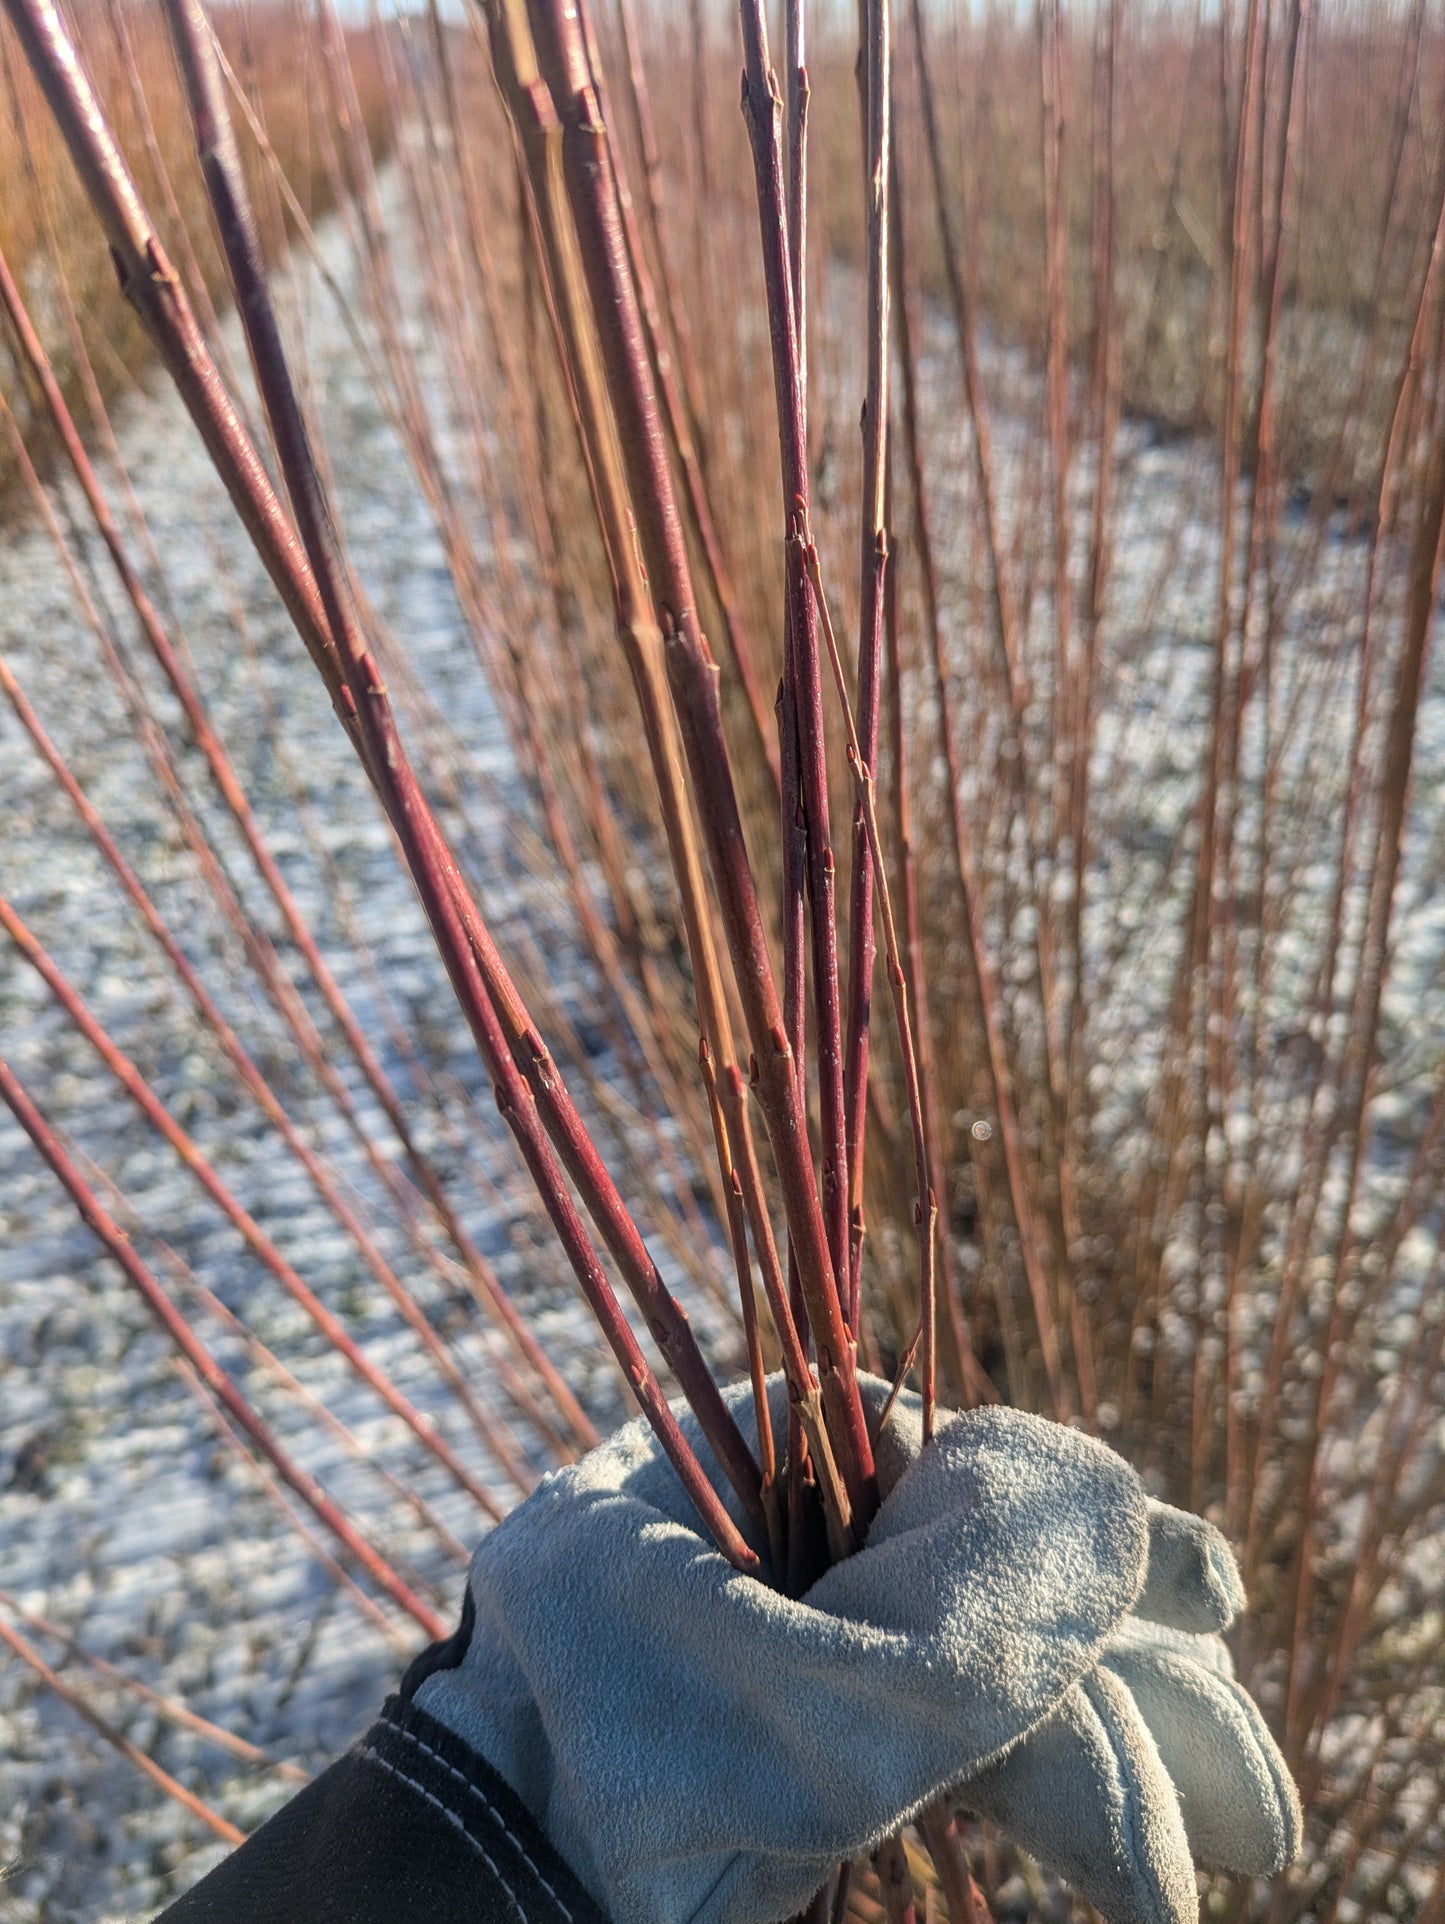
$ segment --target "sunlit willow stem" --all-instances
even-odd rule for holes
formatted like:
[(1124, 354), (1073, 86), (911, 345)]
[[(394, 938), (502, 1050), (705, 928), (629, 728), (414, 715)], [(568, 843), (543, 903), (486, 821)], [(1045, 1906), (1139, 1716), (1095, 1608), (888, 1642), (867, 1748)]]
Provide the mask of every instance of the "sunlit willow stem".
[(501, 1112), (512, 1129), (569, 1261), (640, 1403), (718, 1545), (742, 1569), (758, 1564), (688, 1445), (619, 1306), (565, 1180), (554, 1140), (724, 1464), (762, 1521), (758, 1469), (720, 1397), (681, 1310), (665, 1289), (469, 894), (403, 750), (384, 682), (358, 626), (354, 602), (280, 343), (209, 35), (198, 6), (175, 5), (168, 12), (193, 106), (206, 176), (298, 526), (290, 524), (215, 368), (176, 273), (149, 219), (52, 0), (5, 0), (10, 17), (112, 247), (122, 288), (149, 330), (328, 688), (334, 705), (396, 832), (450, 977), (492, 1080)]
[[(556, 225), (555, 240), (572, 233), (591, 311), (591, 329), (578, 331), (585, 352), (595, 339), (654, 614), (662, 633), (667, 675), (753, 1057), (755, 1090), (766, 1119), (816, 1348), (827, 1427), (851, 1513), (870, 1514), (876, 1499), (871, 1446), (857, 1389), (853, 1342), (843, 1314), (810, 1150), (803, 1096), (782, 1016), (723, 731), (716, 668), (699, 624), (678, 507), (606, 150), (607, 137), (590, 80), (584, 36), (576, 12), (540, 0), (524, 18), (519, 5), (493, 5), (487, 16), (502, 89), (537, 198), (560, 214), (564, 190), (571, 226)], [(832, 1518), (851, 1529), (851, 1515)]]
[[(662, 206), (662, 175), (633, 0), (618, 0), (618, 15), (626, 58), (627, 92), (642, 156), (647, 190), (643, 201), (663, 304), (659, 313), (635, 220), (631, 217), (621, 175), (617, 179), (628, 247), (647, 333), (650, 358), (691, 524), (695, 532), (709, 592), (718, 609), (760, 749), (775, 786), (780, 780), (777, 737), (767, 722), (751, 637), (746, 633), (726, 563), (700, 450), (703, 432), (699, 381), (676, 288)], [(608, 110), (594, 37), (589, 43), (589, 60), (604, 112)], [(668, 356), (670, 339), (681, 370), (681, 393)], [(619, 162), (615, 139), (610, 145), (614, 166)], [(590, 27), (590, 14), (583, 14), (584, 27)]]
[[(518, 15), (492, 21), (493, 58), (530, 186), (531, 202), (595, 508), (613, 582), (618, 634), (636, 694), (683, 912), (706, 1062), (722, 1099), (710, 1102), (715, 1144), (728, 1189), (731, 1218), (734, 1164), (750, 1152), (727, 1108), (736, 1113), (735, 1048), (689, 797), (679, 762), (676, 725), (667, 685), (663, 639), (633, 532), (631, 504), (578, 242), (557, 152), (563, 137), (555, 102), (539, 72), (525, 21)], [(760, 1248), (772, 1238), (769, 1220), (747, 1210), (755, 1189), (747, 1184), (741, 1197)], [(743, 1300), (752, 1290), (745, 1254), (729, 1221)], [(757, 1414), (765, 1455), (769, 1449), (766, 1414), (760, 1402)]]

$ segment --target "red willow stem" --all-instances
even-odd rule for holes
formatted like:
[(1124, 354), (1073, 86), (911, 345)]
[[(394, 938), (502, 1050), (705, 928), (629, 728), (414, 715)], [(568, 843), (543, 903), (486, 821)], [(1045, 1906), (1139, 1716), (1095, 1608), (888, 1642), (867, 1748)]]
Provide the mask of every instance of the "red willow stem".
[[(872, 1452), (857, 1385), (854, 1346), (842, 1313), (810, 1150), (803, 1097), (779, 1002), (723, 730), (716, 666), (700, 626), (637, 300), (626, 256), (611, 170), (600, 151), (607, 138), (590, 83), (582, 31), (575, 13), (553, 0), (537, 0), (530, 14), (541, 74), (561, 129), (561, 161), (635, 519), (636, 537), (664, 634), (667, 673), (756, 1067), (755, 1089), (767, 1123), (815, 1342), (832, 1446), (854, 1511), (869, 1516), (876, 1502)], [(494, 52), (511, 59), (505, 38), (513, 25), (491, 9)]]
[(280, 1479), (265, 1462), (257, 1459), (247, 1447), (244, 1436), (191, 1365), (182, 1358), (175, 1359), (176, 1374), (210, 1418), (222, 1443), (239, 1461), (288, 1528), (294, 1531), (314, 1559), (404, 1660), (413, 1650), (408, 1633), (400, 1629), (341, 1559), (334, 1555), (318, 1532), (287, 1495)]
[(207, 1194), (238, 1231), (248, 1248), (301, 1308), (357, 1375), (409, 1429), (495, 1522), (504, 1513), (493, 1496), (466, 1467), (429, 1420), (421, 1415), (388, 1376), (365, 1355), (338, 1318), (327, 1309), (246, 1209), (238, 1202), (194, 1140), (173, 1118), (142, 1075), (117, 1046), (4, 895), (0, 893), (0, 927), (43, 980), (60, 1007), (157, 1132), (168, 1142)]
[[(831, 844), (821, 662), (816, 610), (800, 571), (801, 556), (787, 543), (789, 631), (796, 706), (801, 800), (805, 825), (822, 1159), (821, 1197), (836, 1291), (847, 1310), (849, 1179), (836, 930), (835, 867)], [(783, 107), (768, 56), (767, 29), (760, 0), (742, 0), (740, 8), (744, 53), (743, 109), (753, 156), (772, 357), (782, 476), (785, 541), (795, 513), (808, 517), (810, 493), (805, 375), (791, 257), (782, 138)]]
[(168, 1796), (198, 1818), (228, 1845), (244, 1843), (245, 1834), (174, 1778), (112, 1724), (82, 1696), (63, 1681), (30, 1642), (0, 1616), (0, 1639), (53, 1691), (56, 1696), (95, 1730), (100, 1737), (154, 1782)]
[(83, 1221), (103, 1243), (182, 1356), (278, 1474), (382, 1590), (419, 1624), (428, 1638), (435, 1640), (448, 1634), (445, 1622), (416, 1596), (377, 1549), (357, 1529), (326, 1494), (319, 1482), (284, 1452), (265, 1423), (168, 1298), (123, 1231), (104, 1208), (7, 1063), (0, 1058), (0, 1095), (71, 1197)]
[[(617, 1304), (538, 1119), (539, 1104), (634, 1291), (641, 1294), (654, 1336), (661, 1336), (705, 1424), (713, 1423), (723, 1461), (736, 1461), (726, 1431), (737, 1433), (678, 1305), (669, 1298), (506, 971), (416, 782), (395, 730), (385, 686), (353, 626), (343, 629), (344, 661), (317, 582), (315, 555), (298, 540), (215, 368), (180, 282), (168, 261), (52, 0), (5, 0), (6, 8), (110, 243), (124, 293), (144, 321), (332, 697), (334, 706), (396, 829), (448, 971), (497, 1091), (499, 1109), (515, 1135), (571, 1264), (643, 1408), (710, 1529), (740, 1568), (755, 1569), (757, 1560), (736, 1529), (683, 1436)], [(307, 505), (313, 548), (325, 529), (327, 555), (335, 546), (283, 360), (257, 363), (290, 401), (289, 455), (304, 460), (291, 482)], [(242, 242), (241, 262), (252, 266), (242, 317), (268, 319), (274, 349), (280, 344), (255, 249)], [(203, 20), (190, 21), (198, 70), (209, 77), (210, 124), (229, 126)], [(332, 614), (338, 611), (336, 570), (327, 570)]]
[[(168, 1265), (184, 1289), (245, 1346), (248, 1356), (311, 1414), (353, 1460), (375, 1475), (395, 1498), (403, 1502), (436, 1539), (441, 1549), (460, 1567), (469, 1564), (473, 1547), (463, 1544), (424, 1497), (376, 1456), (372, 1449), (256, 1335), (241, 1317), (230, 1311), (173, 1250), (167, 1252)], [(144, 1226), (138, 1218), (130, 1227), (133, 1234), (142, 1233)]]
[[(478, 915), (472, 928), (463, 925), (461, 879), (407, 761), (378, 665), (360, 630), (352, 590), (281, 341), (213, 48), (199, 0), (167, 0), (167, 15), (192, 110), (197, 149), (288, 492), (352, 701), (366, 763), (399, 839), (456, 991), (493, 1080), (500, 1110), (516, 1136), (557, 1232), (632, 1388), (719, 1547), (743, 1571), (760, 1567), (684, 1437), (621, 1311), (569, 1192), (530, 1088), (508, 1045), (501, 1017), (480, 965), (485, 957), (495, 980), (501, 966)], [(565, 1156), (585, 1194), (616, 1205), (608, 1209), (653, 1330), (743, 1499), (757, 1505), (757, 1470), (723, 1404), (679, 1305), (669, 1296), (558, 1078), (553, 1092)], [(546, 1053), (529, 1022), (520, 1040), (541, 1070)]]
[[(863, 159), (867, 236), (867, 382), (862, 424), (863, 448), (860, 615), (856, 705), (858, 758), (870, 781), (877, 764), (889, 542), (886, 495), (891, 340), (889, 254), (891, 115), (891, 37), (889, 0), (865, 0), (863, 10), (866, 44), (861, 51), (866, 143)], [(864, 1173), (871, 1005), (876, 950), (873, 925), (874, 863), (877, 858), (860, 797), (853, 815), (845, 1081), (850, 1240), (847, 1279), (849, 1321), (857, 1332), (861, 1306), (861, 1264), (864, 1235)]]

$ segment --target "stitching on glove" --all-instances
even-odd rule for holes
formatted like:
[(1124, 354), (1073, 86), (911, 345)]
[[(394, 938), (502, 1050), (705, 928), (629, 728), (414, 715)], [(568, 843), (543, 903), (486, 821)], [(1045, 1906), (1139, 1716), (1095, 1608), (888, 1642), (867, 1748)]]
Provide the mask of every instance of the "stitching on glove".
[(490, 1870), (515, 1911), (522, 1924), (530, 1924), (525, 1909), (480, 1841), (470, 1830), (460, 1815), (440, 1800), (420, 1782), (386, 1760), (372, 1747), (368, 1746), (359, 1753), (360, 1759), (372, 1762), (417, 1793), (465, 1837)]
[(576, 1924), (573, 1915), (533, 1861), (522, 1843), (478, 1786), (437, 1751), (405, 1727), (384, 1716), (377, 1720), (381, 1726), (394, 1732), (415, 1747), (458, 1781), (468, 1793), (480, 1802), (487, 1815), (513, 1846), (528, 1870), (554, 1903), (567, 1924)]

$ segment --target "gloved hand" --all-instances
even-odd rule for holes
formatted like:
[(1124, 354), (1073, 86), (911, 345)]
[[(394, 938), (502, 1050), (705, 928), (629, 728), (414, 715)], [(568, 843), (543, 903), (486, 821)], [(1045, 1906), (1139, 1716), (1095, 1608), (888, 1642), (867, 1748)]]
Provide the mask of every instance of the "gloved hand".
[[(1239, 1580), (1224, 1540), (1199, 1521), (1152, 1504), (1116, 1453), (1062, 1425), (999, 1408), (945, 1421), (921, 1454), (916, 1407), (897, 1406), (877, 1450), (886, 1495), (862, 1552), (833, 1568), (800, 1601), (738, 1574), (701, 1535), (694, 1512), (642, 1420), (569, 1469), (553, 1475), (486, 1539), (473, 1558), (470, 1587), (476, 1622), (464, 1658), (416, 1691), (415, 1702), (483, 1755), (515, 1789), (616, 1924), (766, 1924), (802, 1909), (836, 1861), (867, 1850), (947, 1791), (997, 1818), (1123, 1923), (1190, 1924), (1198, 1914), (1187, 1841), (1170, 1775), (1193, 1808), (1201, 1850), (1269, 1836), (1277, 1847), (1270, 1868), (1293, 1852), (1299, 1807), (1263, 1726), (1218, 1668), (1222, 1645), (1192, 1636), (1175, 1645), (1125, 1623), (1136, 1607), (1186, 1633), (1214, 1628), (1234, 1614)], [(689, 1416), (682, 1421), (718, 1489), (727, 1487)], [(751, 1425), (745, 1385), (729, 1395), (740, 1424)], [(782, 1382), (772, 1385), (779, 1428), (787, 1405)], [(866, 1386), (876, 1414), (887, 1386)]]
[[(1223, 1535), (1201, 1518), (1146, 1498), (1150, 1540), (1143, 1589), (1104, 1649), (1101, 1662), (1068, 1691), (1055, 1711), (992, 1765), (952, 1788), (954, 1802), (997, 1823), (1040, 1862), (1063, 1875), (1114, 1924), (1189, 1924), (1199, 1913), (1191, 1859), (1204, 1867), (1260, 1876), (1281, 1869), (1298, 1854), (1303, 1830), (1298, 1796), (1287, 1767), (1254, 1702), (1234, 1680), (1232, 1659), (1218, 1632), (1228, 1627), (1246, 1602), (1237, 1566)], [(902, 1407), (879, 1470), (885, 1482), (916, 1456), (923, 1440), (917, 1406)]]

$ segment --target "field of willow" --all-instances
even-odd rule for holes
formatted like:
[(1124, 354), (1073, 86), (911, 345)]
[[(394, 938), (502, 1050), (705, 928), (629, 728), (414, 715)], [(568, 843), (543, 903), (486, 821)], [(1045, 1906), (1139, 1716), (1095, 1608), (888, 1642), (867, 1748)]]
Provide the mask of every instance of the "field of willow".
[[(1306, 1850), (1277, 1880), (1204, 1880), (1202, 1915), (1221, 1924), (1445, 1924), (1445, 677), (1436, 643), (1445, 542), (1445, 15), (1438, 0), (1030, 0), (775, 0), (0, 0), (0, 1698), (0, 1919), (10, 1924), (149, 1917), (358, 1735), (409, 1654), (454, 1623), (471, 1546), (537, 1482), (643, 1407), (723, 1556), (758, 1566), (667, 1409), (685, 1397), (792, 1594), (867, 1536), (871, 1453), (855, 1372), (904, 1379), (931, 1410), (1003, 1401), (1085, 1428), (1231, 1538), (1251, 1601), (1232, 1650), (1302, 1788)], [(817, 1920), (1069, 1920), (1086, 1908), (966, 1808), (941, 1807), (822, 1893)], [(788, 1428), (744, 1443), (716, 1388), (782, 1369), (795, 1396)]]

